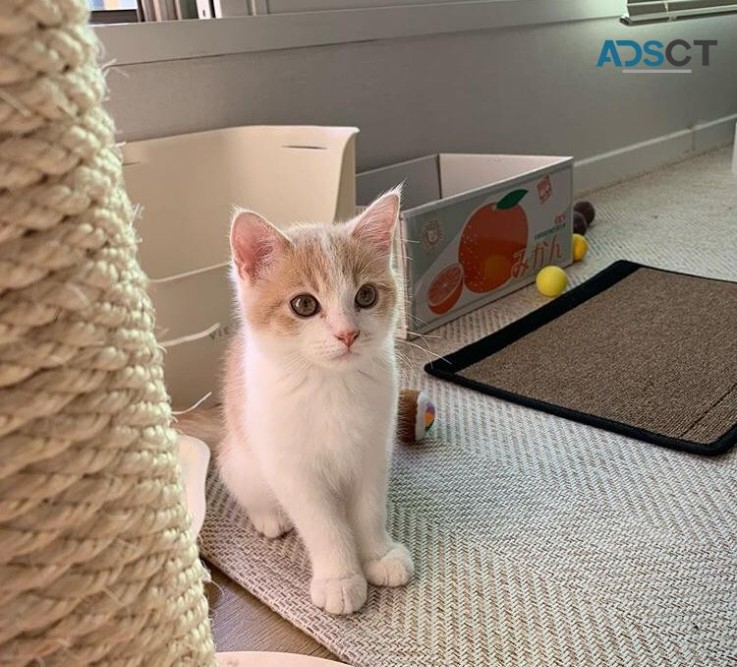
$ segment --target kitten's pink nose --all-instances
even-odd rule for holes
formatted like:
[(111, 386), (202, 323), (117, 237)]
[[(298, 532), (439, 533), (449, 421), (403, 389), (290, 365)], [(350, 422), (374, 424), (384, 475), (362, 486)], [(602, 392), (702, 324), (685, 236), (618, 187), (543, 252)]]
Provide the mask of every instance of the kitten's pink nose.
[(341, 341), (349, 348), (353, 345), (354, 341), (359, 337), (360, 331), (355, 329), (351, 330), (347, 330), (336, 333), (335, 336), (337, 339)]

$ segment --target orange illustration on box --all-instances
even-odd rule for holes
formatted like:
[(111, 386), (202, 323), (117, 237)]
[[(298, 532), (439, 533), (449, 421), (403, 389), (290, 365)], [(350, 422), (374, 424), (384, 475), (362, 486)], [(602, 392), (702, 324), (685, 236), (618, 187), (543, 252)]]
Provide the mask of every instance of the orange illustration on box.
[(439, 272), (432, 281), (429, 286), (427, 296), (428, 306), (433, 313), (440, 315), (449, 311), (456, 303), (462, 294), (463, 286), (463, 270), (460, 264), (451, 264)]
[(463, 271), (465, 286), (471, 291), (477, 293), (486, 293), (498, 288), (511, 278), (515, 255), (527, 247), (528, 237), (528, 222), (525, 212), (519, 204), (527, 193), (525, 189), (518, 189), (510, 192), (498, 202), (486, 204), (475, 211), (468, 220), (461, 235), (458, 258)]

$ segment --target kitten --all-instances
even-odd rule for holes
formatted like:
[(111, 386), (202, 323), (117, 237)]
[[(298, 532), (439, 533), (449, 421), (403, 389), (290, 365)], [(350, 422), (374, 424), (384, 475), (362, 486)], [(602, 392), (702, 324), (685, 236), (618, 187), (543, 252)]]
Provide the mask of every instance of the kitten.
[(333, 614), (349, 614), (359, 609), (367, 599), (367, 581), (378, 586), (401, 586), (410, 580), (415, 569), (407, 549), (390, 538), (385, 528), (388, 468), (394, 439), (398, 385), (394, 346), (398, 291), (391, 263), (392, 238), (400, 206), (399, 190), (384, 194), (359, 216), (345, 224), (296, 226), (285, 235), (253, 211), (240, 211), (234, 218), (231, 229), (233, 277), (242, 324), (228, 353), (224, 391), (225, 436), (217, 459), (221, 478), (261, 534), (274, 539), (295, 526), (309, 553), (312, 567), (311, 598), (315, 604)]

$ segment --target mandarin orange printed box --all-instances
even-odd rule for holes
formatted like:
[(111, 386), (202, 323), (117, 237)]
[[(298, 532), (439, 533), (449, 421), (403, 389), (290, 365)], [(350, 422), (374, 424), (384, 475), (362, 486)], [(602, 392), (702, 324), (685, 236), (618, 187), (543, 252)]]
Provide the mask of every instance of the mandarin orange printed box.
[(404, 194), (400, 228), (397, 237), (396, 259), (405, 294), (400, 330), (402, 338), (425, 333), (447, 322), (533, 282), (539, 269), (550, 264), (564, 267), (572, 263), (572, 157), (469, 154), (439, 154), (362, 173), (357, 178), (358, 205), (365, 205), (380, 193), (404, 181)]

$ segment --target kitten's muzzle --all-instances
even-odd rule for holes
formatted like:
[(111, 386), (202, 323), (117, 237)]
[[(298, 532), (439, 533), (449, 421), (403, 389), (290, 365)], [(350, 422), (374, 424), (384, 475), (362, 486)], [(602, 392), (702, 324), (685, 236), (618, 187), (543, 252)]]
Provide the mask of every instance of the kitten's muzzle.
[(356, 329), (341, 331), (335, 334), (335, 337), (343, 343), (349, 350), (353, 344), (360, 334), (360, 331)]

